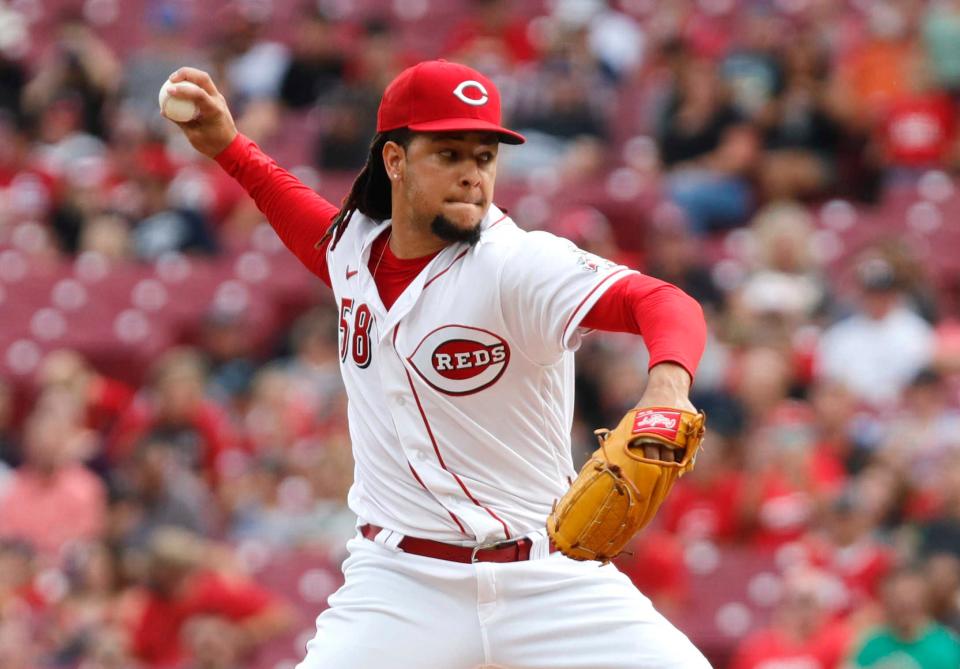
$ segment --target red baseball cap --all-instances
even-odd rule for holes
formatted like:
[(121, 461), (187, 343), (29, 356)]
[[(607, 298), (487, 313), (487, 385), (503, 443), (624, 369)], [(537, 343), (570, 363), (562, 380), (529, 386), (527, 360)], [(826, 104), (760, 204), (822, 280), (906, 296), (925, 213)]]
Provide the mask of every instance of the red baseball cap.
[(443, 60), (422, 61), (402, 72), (386, 87), (378, 112), (377, 132), (383, 132), (405, 127), (418, 132), (469, 131), (486, 131), (498, 133), (501, 143), (520, 144), (526, 142), (523, 136), (501, 126), (501, 105), (500, 94), (493, 82), (477, 71), (467, 66)]

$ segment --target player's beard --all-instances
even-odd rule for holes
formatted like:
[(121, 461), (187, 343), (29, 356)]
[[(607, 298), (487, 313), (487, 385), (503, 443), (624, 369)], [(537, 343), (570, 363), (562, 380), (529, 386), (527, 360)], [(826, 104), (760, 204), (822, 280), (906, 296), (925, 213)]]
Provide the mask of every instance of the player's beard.
[(431, 223), (431, 230), (434, 235), (445, 241), (456, 243), (466, 243), (471, 246), (475, 245), (479, 241), (481, 234), (481, 221), (479, 221), (471, 228), (464, 228), (460, 227), (441, 214), (437, 214)]

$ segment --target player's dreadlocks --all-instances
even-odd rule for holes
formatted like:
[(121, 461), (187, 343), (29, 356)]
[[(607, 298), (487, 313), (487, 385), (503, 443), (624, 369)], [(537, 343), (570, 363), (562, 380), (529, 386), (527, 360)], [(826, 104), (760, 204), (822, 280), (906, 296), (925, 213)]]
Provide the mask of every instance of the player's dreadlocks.
[(413, 132), (406, 127), (375, 134), (372, 141), (366, 164), (353, 182), (350, 192), (344, 200), (340, 210), (317, 245), (319, 247), (332, 237), (331, 250), (335, 247), (356, 211), (372, 219), (382, 221), (391, 217), (392, 211), (391, 183), (387, 175), (383, 160), (383, 148), (388, 141), (392, 141), (407, 149), (414, 136)]

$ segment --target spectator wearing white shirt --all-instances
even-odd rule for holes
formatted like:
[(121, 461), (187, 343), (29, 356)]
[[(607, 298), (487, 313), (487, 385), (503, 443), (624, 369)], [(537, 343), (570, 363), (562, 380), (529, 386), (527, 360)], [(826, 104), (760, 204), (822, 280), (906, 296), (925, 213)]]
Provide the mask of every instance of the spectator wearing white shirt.
[(824, 333), (816, 351), (816, 369), (819, 376), (843, 383), (860, 401), (877, 408), (888, 407), (896, 402), (901, 392), (924, 366), (930, 362), (933, 352), (933, 329), (904, 300), (900, 282), (890, 264), (882, 258), (873, 257), (861, 262), (856, 271), (861, 294), (857, 310), (850, 316), (832, 325)]

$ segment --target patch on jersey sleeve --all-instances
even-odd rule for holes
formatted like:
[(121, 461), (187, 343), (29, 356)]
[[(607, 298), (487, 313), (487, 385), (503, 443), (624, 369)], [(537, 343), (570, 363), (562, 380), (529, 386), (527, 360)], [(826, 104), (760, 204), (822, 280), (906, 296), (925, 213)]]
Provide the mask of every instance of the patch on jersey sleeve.
[(577, 262), (581, 268), (587, 271), (596, 272), (601, 268), (606, 269), (614, 266), (616, 263), (591, 253), (578, 249), (576, 250)]
[(641, 432), (655, 434), (670, 440), (676, 439), (681, 421), (681, 415), (679, 411), (669, 410), (652, 409), (638, 412), (635, 416), (635, 420), (632, 432), (636, 434)]
[(489, 387), (499, 379), (509, 363), (510, 353), (509, 345), (502, 337), (483, 329), (458, 325), (447, 325), (436, 329), (424, 337), (407, 360), (422, 379), (435, 389), (448, 395), (464, 395), (474, 393)]

